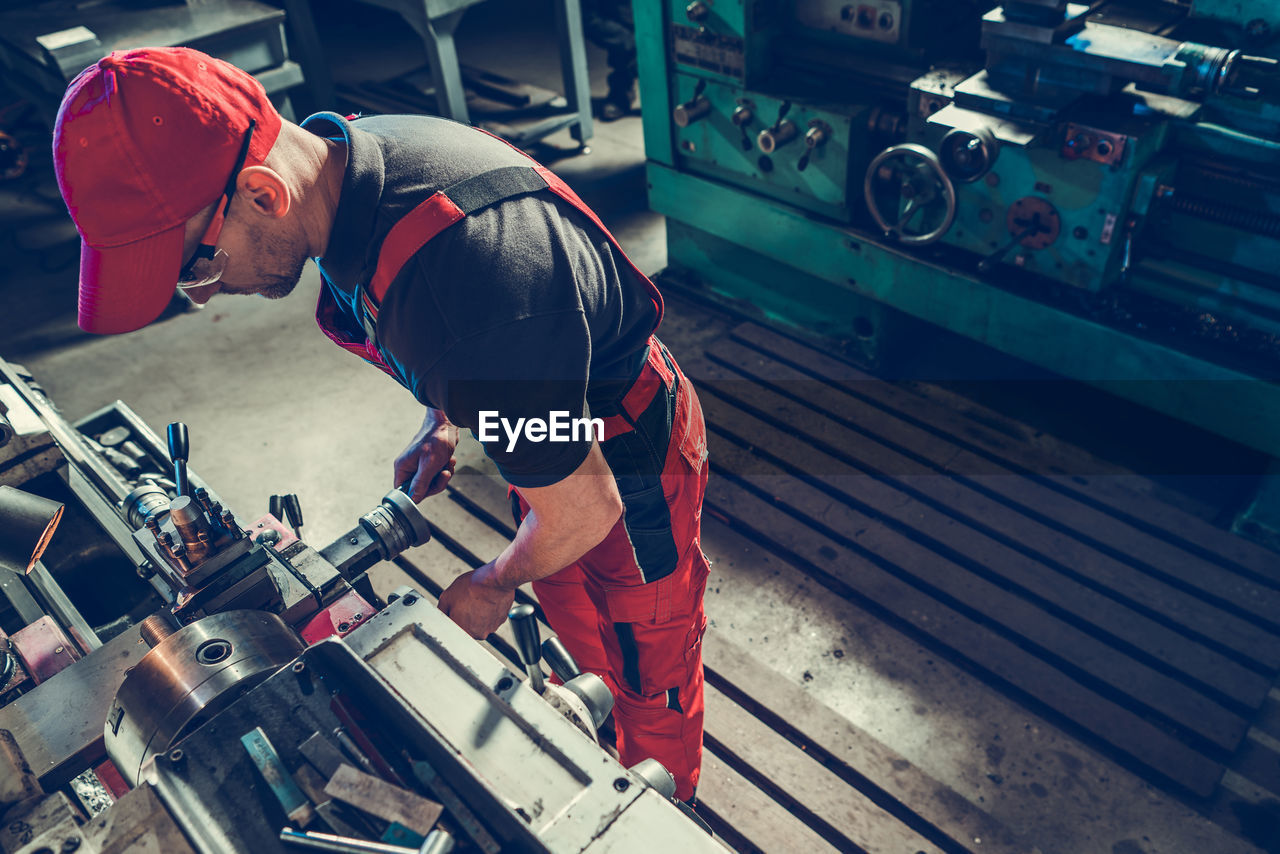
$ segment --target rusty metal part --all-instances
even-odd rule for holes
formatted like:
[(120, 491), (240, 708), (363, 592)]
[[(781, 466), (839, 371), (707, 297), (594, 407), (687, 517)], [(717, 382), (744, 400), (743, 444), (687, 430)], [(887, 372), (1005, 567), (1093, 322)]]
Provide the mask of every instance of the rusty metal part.
[(200, 563), (209, 555), (211, 549), (209, 525), (198, 502), (188, 495), (180, 495), (171, 502), (169, 517), (182, 541), (182, 545), (185, 550), (187, 560), (193, 565)]
[(156, 753), (163, 752), (210, 717), (296, 657), (304, 647), (296, 634), (276, 615), (259, 611), (230, 611), (201, 619), (168, 636), (142, 658), (123, 680), (107, 718), (105, 733), (107, 752), (127, 781), (136, 785), (143, 767)]
[(139, 624), (139, 630), (142, 637), (149, 647), (154, 648), (174, 633), (174, 627), (169, 616), (161, 612), (149, 616)]
[(27, 672), (38, 686), (72, 664), (80, 658), (80, 650), (51, 616), (46, 615), (13, 634), (9, 639), (10, 650), (16, 654)]

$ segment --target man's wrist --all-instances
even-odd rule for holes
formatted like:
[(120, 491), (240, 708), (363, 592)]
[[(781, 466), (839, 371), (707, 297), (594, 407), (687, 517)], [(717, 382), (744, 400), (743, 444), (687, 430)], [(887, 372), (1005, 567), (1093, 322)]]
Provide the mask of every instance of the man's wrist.
[(512, 593), (519, 586), (505, 583), (499, 576), (496, 562), (490, 562), (476, 570), (473, 576), (473, 583), (491, 590), (497, 593)]

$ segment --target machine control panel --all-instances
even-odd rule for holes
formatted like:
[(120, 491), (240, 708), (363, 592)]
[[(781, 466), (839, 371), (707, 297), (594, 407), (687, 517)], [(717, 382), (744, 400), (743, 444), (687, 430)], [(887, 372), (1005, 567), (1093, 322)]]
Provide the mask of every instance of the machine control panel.
[(849, 192), (851, 176), (860, 179), (864, 168), (860, 163), (851, 170), (850, 163), (869, 156), (867, 149), (849, 150), (854, 127), (869, 126), (874, 118), (871, 104), (843, 105), (837, 110), (813, 103), (801, 107), (790, 99), (774, 97), (735, 85), (682, 74), (674, 79), (671, 119), (674, 147), (686, 168), (779, 197), (809, 210), (845, 222), (852, 217)]

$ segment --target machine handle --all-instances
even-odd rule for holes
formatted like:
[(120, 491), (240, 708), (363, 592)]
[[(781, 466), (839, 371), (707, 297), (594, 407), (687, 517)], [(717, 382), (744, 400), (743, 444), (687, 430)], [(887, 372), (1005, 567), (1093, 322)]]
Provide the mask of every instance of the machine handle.
[(284, 521), (284, 513), (283, 496), (274, 494), (269, 497), (268, 510), (269, 514), (281, 521)]
[(189, 435), (187, 426), (182, 422), (173, 422), (168, 425), (167, 432), (168, 451), (171, 461), (176, 462), (180, 460), (186, 462), (189, 458)]
[(1036, 235), (1038, 226), (1032, 225), (1013, 235), (1007, 243), (1001, 246), (980, 261), (977, 268), (979, 272), (984, 273), (988, 272), (1014, 247), (1027, 238)]
[(542, 672), (539, 665), (541, 657), (540, 650), (540, 634), (533, 606), (527, 603), (514, 605), (510, 610), (508, 616), (512, 623), (521, 657), (529, 677), (531, 687), (541, 695), (544, 688)]
[(173, 422), (167, 426), (167, 440), (169, 457), (174, 466), (176, 490), (177, 496), (190, 495), (189, 483), (187, 473), (187, 464), (189, 457), (189, 436), (187, 426), (182, 422)]
[(303, 524), (303, 517), (298, 497), (296, 494), (287, 494), (282, 497), (283, 509), (287, 520), (295, 535), (300, 538), (300, 530)]
[(581, 669), (560, 639), (555, 637), (551, 637), (542, 642), (542, 655), (552, 671), (565, 684), (582, 673)]
[[(885, 235), (895, 237), (900, 244), (912, 246), (926, 245), (940, 240), (952, 226), (957, 212), (957, 197), (954, 184), (931, 149), (916, 143), (902, 143), (885, 149), (871, 160), (864, 177), (864, 195), (868, 210)], [(928, 232), (908, 232), (906, 227), (919, 211), (940, 199), (944, 206), (940, 222)], [(885, 187), (895, 183), (899, 184), (886, 196), (881, 192)]]
[(775, 130), (780, 128), (784, 119), (791, 108), (791, 102), (786, 99), (780, 106), (773, 128)]

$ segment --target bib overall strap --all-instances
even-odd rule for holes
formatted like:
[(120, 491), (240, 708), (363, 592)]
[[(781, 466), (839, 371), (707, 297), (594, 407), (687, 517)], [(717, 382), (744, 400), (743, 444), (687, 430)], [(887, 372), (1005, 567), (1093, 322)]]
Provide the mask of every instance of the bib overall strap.
[(365, 331), (373, 340), (380, 305), (393, 280), (416, 253), (437, 235), (466, 216), (504, 200), (547, 189), (548, 181), (532, 167), (511, 166), (500, 168), (471, 177), (435, 193), (404, 216), (390, 229), (381, 246), (374, 274), (367, 286), (361, 289), (361, 304), (364, 310)]

